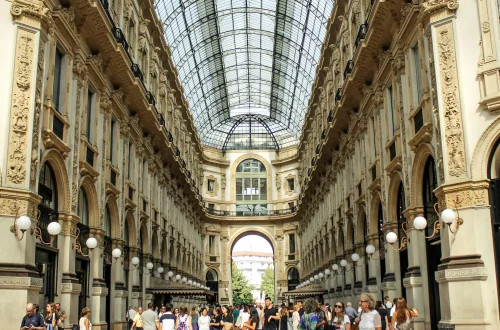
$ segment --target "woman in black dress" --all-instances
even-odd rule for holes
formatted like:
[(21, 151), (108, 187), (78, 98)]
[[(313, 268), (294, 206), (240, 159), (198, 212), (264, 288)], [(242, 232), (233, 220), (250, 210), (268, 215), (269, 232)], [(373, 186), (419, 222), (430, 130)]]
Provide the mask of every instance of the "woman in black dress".
[(58, 315), (56, 311), (56, 308), (54, 303), (50, 303), (46, 305), (46, 310), (45, 325), (47, 330), (55, 330), (57, 324), (58, 318), (59, 320)]
[(386, 329), (388, 324), (388, 316), (387, 309), (383, 305), (381, 301), (377, 301), (376, 304), (376, 310), (380, 315), (382, 323), (382, 329)]
[(288, 318), (289, 314), (287, 305), (284, 303), (283, 303), (280, 310), (280, 324), (279, 326), (280, 330), (287, 330), (288, 328)]

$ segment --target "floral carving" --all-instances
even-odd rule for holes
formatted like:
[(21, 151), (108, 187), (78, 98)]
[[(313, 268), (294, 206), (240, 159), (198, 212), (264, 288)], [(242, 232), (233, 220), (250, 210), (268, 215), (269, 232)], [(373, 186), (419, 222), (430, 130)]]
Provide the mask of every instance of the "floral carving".
[(448, 169), (450, 176), (459, 177), (466, 173), (465, 163), (463, 135), (460, 100), (458, 94), (457, 73), (454, 42), (449, 25), (442, 27), (438, 35), (439, 55), (440, 73), (442, 82), (443, 115), (445, 120), (444, 124), (445, 130), (445, 137), (447, 149)]
[(39, 139), (40, 112), (42, 104), (42, 95), (43, 75), (44, 61), (45, 55), (44, 51), (45, 45), (45, 41), (41, 39), (40, 41), (38, 58), (37, 73), (36, 89), (35, 100), (35, 111), (33, 121), (33, 127), (32, 150), (31, 160), (30, 183), (30, 188), (35, 188), (36, 184), (37, 175), (37, 166), (39, 162), (38, 155)]
[(8, 181), (15, 184), (22, 184), (26, 178), (26, 148), (27, 140), (28, 118), (30, 110), (32, 66), (34, 41), (30, 32), (20, 30), (17, 43), (16, 58), (11, 115), (11, 125), (9, 147), (7, 177)]
[(80, 139), (80, 118), (81, 98), (82, 84), (80, 80), (78, 80), (77, 88), (77, 92), (75, 114), (75, 132), (74, 136), (73, 161), (72, 187), (72, 195), (71, 210), (76, 213), (77, 210), (78, 184), (79, 153), (78, 150)]

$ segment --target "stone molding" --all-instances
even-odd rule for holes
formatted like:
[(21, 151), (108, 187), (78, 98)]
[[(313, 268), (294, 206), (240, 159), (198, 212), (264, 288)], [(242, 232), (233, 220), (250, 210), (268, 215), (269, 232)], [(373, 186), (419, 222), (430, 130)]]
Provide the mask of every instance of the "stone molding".
[(414, 287), (422, 287), (423, 283), (423, 281), (422, 277), (419, 277), (413, 276), (411, 277), (405, 277), (403, 280), (403, 286), (407, 289)]
[(81, 291), (81, 284), (75, 283), (63, 283), (61, 286), (61, 293), (68, 293), (79, 294)]
[(439, 283), (453, 282), (472, 281), (485, 281), (488, 276), (488, 272), (486, 267), (473, 267), (467, 268), (446, 269), (435, 272), (435, 280)]
[(18, 289), (39, 290), (43, 285), (43, 278), (25, 277), (18, 277), (4, 276), (0, 276), (0, 289)]
[(109, 291), (108, 288), (104, 287), (93, 287), (92, 290), (92, 296), (107, 296)]
[(382, 282), (381, 285), (381, 289), (394, 290), (396, 289), (396, 282), (390, 281), (391, 282), (387, 281), (388, 282)]

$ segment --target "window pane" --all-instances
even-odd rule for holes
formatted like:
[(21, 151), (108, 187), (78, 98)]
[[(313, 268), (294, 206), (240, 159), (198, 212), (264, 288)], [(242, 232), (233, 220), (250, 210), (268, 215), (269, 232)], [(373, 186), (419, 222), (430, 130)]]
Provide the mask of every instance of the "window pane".
[(242, 194), (243, 192), (242, 180), (241, 178), (237, 178), (236, 181), (236, 193), (238, 194)]
[(252, 193), (250, 192), (251, 190), (251, 179), (249, 178), (244, 178), (244, 194), (246, 195)]
[(257, 178), (252, 178), (252, 193), (255, 194), (259, 194), (259, 179)]

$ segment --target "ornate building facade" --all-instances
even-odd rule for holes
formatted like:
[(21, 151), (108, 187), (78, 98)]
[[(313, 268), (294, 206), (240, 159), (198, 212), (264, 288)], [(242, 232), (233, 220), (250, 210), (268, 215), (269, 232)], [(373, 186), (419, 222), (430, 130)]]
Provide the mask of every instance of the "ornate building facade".
[[(0, 166), (0, 236), (4, 244), (0, 259), (0, 315), (11, 322), (5, 329), (17, 329), (27, 302), (60, 302), (70, 317), (65, 326), (76, 323), (83, 306), (90, 306), (94, 329), (125, 329), (126, 307), (173, 301), (177, 304), (199, 304), (214, 295), (219, 303), (231, 304), (231, 252), (235, 242), (247, 234), (259, 234), (273, 246), (277, 301), (320, 288), (324, 301), (356, 301), (362, 291), (393, 298), (401, 296), (420, 311), (414, 329), (499, 329), (500, 222), (498, 181), (500, 172), (499, 65), (500, 43), (499, 11), (497, 1), (413, 0), (316, 2), (327, 8), (324, 37), (317, 33), (321, 45), (315, 72), (310, 97), (297, 104), (308, 88), (294, 86), (289, 114), (274, 109), (269, 118), (287, 117), (288, 132), (281, 146), (261, 113), (236, 118), (226, 139), (214, 137), (221, 132), (209, 125), (219, 109), (208, 101), (214, 95), (201, 95), (206, 107), (193, 103), (192, 85), (186, 83), (193, 75), (171, 58), (179, 55), (179, 44), (166, 42), (165, 28), (189, 19), (184, 7), (160, 8), (167, 1), (103, 0), (14, 0), (0, 2), (3, 44), (0, 97), (1, 111)], [(246, 146), (246, 133), (234, 133), (242, 122), (251, 130), (259, 125), (258, 136)], [(297, 111), (303, 104), (307, 111), (302, 129)], [(276, 1), (277, 20), (286, 16)], [(280, 78), (268, 83), (283, 91)], [(179, 38), (193, 49), (194, 38)], [(201, 63), (190, 68), (201, 78)], [(295, 129), (300, 135), (296, 144), (290, 142)], [(284, 102), (284, 95), (274, 95), (273, 102)], [(197, 25), (214, 19), (210, 13)], [(304, 28), (301, 52), (304, 46), (308, 29)], [(213, 42), (218, 38), (202, 36), (197, 38)], [(259, 9), (267, 16), (273, 10), (265, 7)], [(275, 39), (283, 43), (280, 28)], [(273, 75), (281, 66), (272, 65)]]

